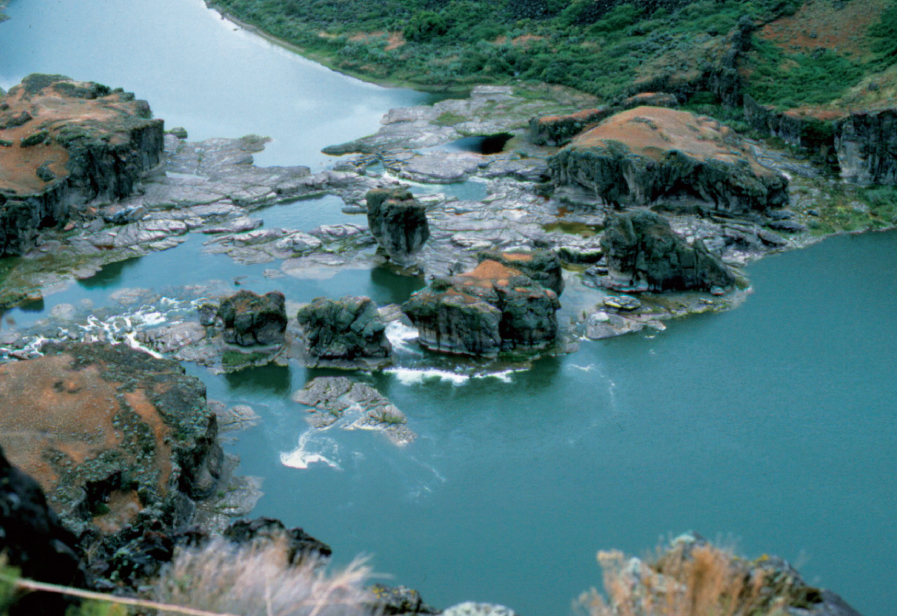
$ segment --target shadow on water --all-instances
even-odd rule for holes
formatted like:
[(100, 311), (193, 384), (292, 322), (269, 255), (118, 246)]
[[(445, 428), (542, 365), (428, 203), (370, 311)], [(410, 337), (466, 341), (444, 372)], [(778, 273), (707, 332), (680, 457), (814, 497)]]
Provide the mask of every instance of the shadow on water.
[(235, 396), (264, 395), (282, 396), (287, 397), (292, 393), (293, 385), (291, 368), (287, 366), (281, 366), (269, 364), (264, 366), (248, 368), (235, 372), (225, 374), (224, 376), (229, 392)]
[(407, 300), (413, 292), (420, 290), (427, 285), (421, 276), (407, 276), (399, 274), (388, 267), (376, 267), (370, 270), (370, 282), (378, 291), (377, 296), (385, 300), (381, 303), (401, 303)]
[(506, 145), (514, 136), (509, 133), (499, 133), (494, 135), (466, 137), (449, 143), (444, 146), (444, 150), (471, 152), (485, 155), (489, 155), (501, 153)]
[(96, 289), (105, 289), (120, 286), (123, 282), (128, 271), (134, 269), (140, 265), (140, 257), (112, 263), (105, 265), (95, 274), (89, 278), (78, 280), (78, 284), (82, 287), (89, 290)]

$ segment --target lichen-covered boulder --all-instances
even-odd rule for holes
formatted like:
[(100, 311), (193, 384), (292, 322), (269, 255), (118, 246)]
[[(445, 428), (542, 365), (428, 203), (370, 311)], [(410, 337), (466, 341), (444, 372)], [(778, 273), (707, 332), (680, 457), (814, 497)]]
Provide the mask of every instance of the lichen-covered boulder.
[(452, 277), (437, 279), (426, 288), (416, 293), (402, 306), (402, 310), (419, 330), (419, 341), (423, 346), (440, 351), (490, 357), (494, 357), (500, 352), (515, 349), (540, 349), (554, 343), (558, 332), (556, 312), (560, 307), (556, 292), (543, 287), (520, 271), (493, 260), (484, 260), (472, 271)]
[(400, 262), (406, 260), (423, 246), (430, 235), (425, 206), (417, 201), (406, 188), (394, 188), (392, 189), (376, 189), (369, 191), (366, 195), (368, 226), (379, 245), (390, 257)]
[(479, 262), (490, 260), (498, 262), (505, 266), (519, 270), (524, 274), (544, 287), (550, 289), (560, 296), (564, 288), (561, 260), (556, 252), (546, 249), (538, 249), (527, 251), (481, 251), (476, 255)]
[(549, 172), (555, 184), (583, 189), (597, 199), (616, 206), (650, 205), (695, 206), (738, 214), (786, 205), (788, 201), (788, 178), (761, 165), (733, 131), (710, 118), (665, 108), (638, 107), (614, 115), (587, 132), (580, 135), (549, 160)]
[(602, 241), (606, 255), (609, 274), (604, 285), (614, 288), (633, 291), (707, 290), (730, 287), (734, 282), (734, 276), (718, 258), (708, 252), (701, 241), (695, 241), (693, 246), (672, 230), (667, 219), (650, 211), (636, 211), (616, 214), (608, 219)]
[(391, 346), (385, 334), (385, 325), (377, 310), (377, 306), (370, 298), (363, 296), (348, 296), (341, 299), (318, 298), (298, 311), (297, 319), (304, 332), (309, 355), (322, 360), (351, 361), (370, 358), (383, 360), (388, 359), (391, 353)]
[(283, 344), (287, 321), (284, 295), (276, 291), (260, 296), (248, 290), (242, 290), (233, 296), (222, 301), (216, 313), (223, 326), (223, 337), (225, 342), (242, 346), (262, 345), (266, 346)]
[(210, 497), (218, 485), (223, 455), (217, 441), (217, 421), (205, 401), (205, 386), (196, 377), (188, 376), (177, 362), (154, 357), (122, 345), (71, 343), (43, 347), (44, 357), (0, 365), (0, 397), (5, 411), (0, 415), (0, 442), (10, 460), (37, 480), (47, 494), (50, 505), (76, 535), (93, 528), (110, 535), (133, 523), (144, 512), (184, 523), (193, 515), (188, 501)]

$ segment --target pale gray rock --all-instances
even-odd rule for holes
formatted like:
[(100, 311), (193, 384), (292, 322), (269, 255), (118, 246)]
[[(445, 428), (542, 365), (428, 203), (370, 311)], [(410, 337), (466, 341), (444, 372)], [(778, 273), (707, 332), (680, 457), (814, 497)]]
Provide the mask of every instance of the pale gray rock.
[(442, 616), (517, 616), (516, 612), (510, 608), (497, 604), (468, 602), (464, 602), (448, 608), (442, 612)]

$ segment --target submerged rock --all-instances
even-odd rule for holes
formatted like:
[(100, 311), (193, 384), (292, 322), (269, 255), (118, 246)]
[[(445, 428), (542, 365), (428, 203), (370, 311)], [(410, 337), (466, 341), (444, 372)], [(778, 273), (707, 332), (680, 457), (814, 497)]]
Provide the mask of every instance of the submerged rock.
[(760, 165), (733, 131), (709, 118), (664, 108), (639, 107), (615, 115), (578, 137), (550, 159), (550, 173), (556, 185), (570, 185), (585, 189), (607, 203), (620, 206), (665, 204), (670, 205), (694, 205), (739, 214), (785, 205), (788, 201), (788, 182), (785, 177)]
[(385, 397), (372, 387), (366, 384), (353, 381), (346, 377), (319, 377), (311, 381), (301, 390), (294, 393), (292, 397), (294, 401), (310, 408), (309, 424), (317, 428), (326, 428), (338, 423), (345, 429), (369, 429), (382, 430), (395, 444), (404, 445), (414, 440), (417, 436), (408, 428), (406, 416)]
[(647, 210), (616, 214), (608, 219), (602, 243), (607, 259), (609, 273), (604, 286), (625, 290), (642, 291), (707, 290), (730, 287), (734, 282), (734, 276), (720, 260), (708, 252), (701, 241), (697, 240), (691, 245), (673, 231), (667, 219)]
[(379, 314), (375, 303), (366, 296), (348, 296), (338, 300), (323, 298), (317, 298), (310, 304), (301, 308), (297, 314), (297, 319), (304, 332), (308, 353), (317, 360), (323, 360), (324, 365), (345, 362), (351, 363), (360, 360), (379, 360), (379, 364), (388, 361), (392, 349), (385, 333), (386, 326)]
[(558, 254), (551, 250), (541, 249), (528, 251), (485, 251), (478, 253), (477, 258), (479, 262), (490, 260), (498, 262), (505, 266), (519, 270), (527, 276), (544, 287), (550, 289), (560, 297), (564, 288), (561, 261)]
[(558, 331), (556, 312), (560, 307), (556, 292), (544, 288), (519, 270), (491, 260), (484, 260), (472, 271), (452, 277), (437, 279), (428, 287), (413, 294), (401, 308), (419, 331), (419, 342), (430, 349), (455, 353), (493, 357), (503, 350), (544, 348), (555, 341)]
[(117, 200), (132, 195), (144, 173), (161, 162), (164, 139), (163, 120), (152, 120), (148, 103), (134, 99), (134, 95), (91, 82), (76, 82), (64, 76), (32, 74), (0, 99), (0, 139), (16, 143), (15, 147), (0, 147), (0, 167), (5, 171), (0, 177), (0, 254), (23, 254), (33, 246), (40, 228), (64, 225), (74, 213), (83, 213), (90, 202)]
[(394, 189), (377, 189), (369, 191), (366, 195), (368, 225), (377, 242), (390, 257), (402, 261), (422, 247), (430, 235), (425, 206), (417, 201), (407, 189), (402, 188)]
[(223, 335), (225, 342), (242, 346), (262, 345), (267, 346), (283, 344), (287, 320), (285, 308), (285, 299), (282, 293), (274, 291), (261, 296), (247, 290), (243, 290), (221, 302), (217, 315), (224, 327)]

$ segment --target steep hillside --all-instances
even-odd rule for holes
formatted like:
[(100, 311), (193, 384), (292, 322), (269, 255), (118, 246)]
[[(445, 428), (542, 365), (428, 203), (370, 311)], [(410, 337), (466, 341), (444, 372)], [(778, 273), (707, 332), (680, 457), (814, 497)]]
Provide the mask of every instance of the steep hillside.
[(830, 104), (897, 62), (897, 2), (893, 0), (560, 0), (389, 0), (377, 3), (353, 0), (211, 0), (221, 11), (300, 47), (306, 53), (345, 71), (378, 79), (437, 89), (522, 80), (562, 84), (607, 99), (658, 89), (673, 92), (682, 100), (738, 106), (743, 83), (757, 102), (787, 107)]

